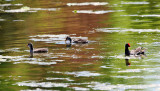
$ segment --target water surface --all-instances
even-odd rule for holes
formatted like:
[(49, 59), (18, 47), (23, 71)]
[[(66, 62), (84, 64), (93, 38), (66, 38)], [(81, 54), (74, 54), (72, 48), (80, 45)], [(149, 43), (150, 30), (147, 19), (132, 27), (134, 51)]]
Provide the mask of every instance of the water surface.
[[(160, 88), (160, 80), (159, 71), (160, 67), (159, 63), (160, 55), (159, 49), (160, 45), (160, 33), (159, 20), (160, 16), (158, 12), (160, 8), (160, 2), (157, 0), (148, 1), (140, 0), (130, 1), (132, 0), (114, 0), (110, 1), (104, 0), (85, 0), (75, 1), (71, 0), (67, 1), (63, 0), (54, 1), (44, 0), (36, 0), (32, 1), (24, 0), (5, 0), (0, 3), (0, 55), (0, 90), (5, 91), (13, 90), (16, 91), (38, 91), (43, 90), (47, 91), (62, 90), (109, 90), (114, 91), (121, 90), (119, 91), (132, 90), (153, 90), (158, 91)], [(124, 47), (125, 43), (131, 43), (131, 49), (134, 49), (139, 46), (147, 48), (146, 56), (128, 57), (124, 57)], [(66, 36), (71, 36), (71, 38), (82, 38), (90, 40), (88, 44), (76, 44), (72, 43), (69, 47), (65, 43)], [(27, 44), (28, 42), (32, 42), (35, 48), (49, 48), (49, 53), (35, 53), (31, 58)]]

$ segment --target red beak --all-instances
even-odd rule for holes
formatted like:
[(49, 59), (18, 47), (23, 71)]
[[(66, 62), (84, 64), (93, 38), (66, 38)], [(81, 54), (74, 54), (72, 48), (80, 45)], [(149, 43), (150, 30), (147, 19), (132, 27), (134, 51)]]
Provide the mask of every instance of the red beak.
[(128, 44), (130, 48), (130, 44), (128, 42)]

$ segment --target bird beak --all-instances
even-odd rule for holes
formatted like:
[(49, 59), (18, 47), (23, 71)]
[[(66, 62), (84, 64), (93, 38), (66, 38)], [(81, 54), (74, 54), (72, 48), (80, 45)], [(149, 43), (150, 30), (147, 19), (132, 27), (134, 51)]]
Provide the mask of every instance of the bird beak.
[(128, 42), (129, 47), (131, 47), (129, 43)]

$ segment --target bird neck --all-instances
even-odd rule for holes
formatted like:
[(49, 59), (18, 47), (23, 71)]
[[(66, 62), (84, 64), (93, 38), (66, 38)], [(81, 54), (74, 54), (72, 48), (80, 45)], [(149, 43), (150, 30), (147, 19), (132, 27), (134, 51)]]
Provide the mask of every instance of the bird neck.
[(72, 40), (69, 36), (68, 38), (67, 36), (66, 41), (69, 40), (70, 43), (72, 43)]
[(72, 43), (72, 39), (71, 38), (69, 39), (70, 43)]
[(33, 53), (33, 45), (29, 46), (30, 48), (30, 53)]
[(129, 47), (125, 47), (125, 56), (130, 56), (130, 52), (128, 48)]

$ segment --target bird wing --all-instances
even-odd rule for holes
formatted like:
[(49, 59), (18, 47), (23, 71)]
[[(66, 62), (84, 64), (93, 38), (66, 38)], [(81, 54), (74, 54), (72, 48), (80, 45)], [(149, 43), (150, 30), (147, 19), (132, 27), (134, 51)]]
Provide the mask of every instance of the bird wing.
[(135, 53), (136, 55), (135, 50), (131, 50), (130, 53), (131, 55), (135, 55)]
[(48, 52), (48, 48), (36, 48), (38, 49), (34, 49), (35, 54), (36, 53), (43, 52)]

